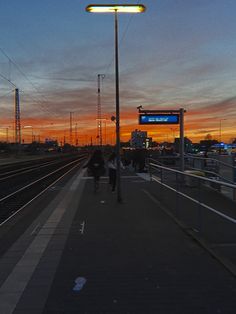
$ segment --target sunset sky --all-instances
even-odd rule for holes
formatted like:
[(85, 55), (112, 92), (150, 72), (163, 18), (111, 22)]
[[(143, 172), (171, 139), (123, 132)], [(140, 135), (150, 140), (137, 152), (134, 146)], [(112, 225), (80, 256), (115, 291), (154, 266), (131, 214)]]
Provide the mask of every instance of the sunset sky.
[(114, 50), (114, 19), (112, 14), (94, 14), (85, 12), (85, 7), (91, 3), (143, 3), (146, 7), (146, 12), (141, 14), (119, 14), (120, 106), (121, 116), (121, 139), (125, 141), (129, 140), (131, 131), (135, 129), (148, 130), (148, 135), (157, 141), (173, 140), (178, 134), (178, 126), (138, 126), (138, 117), (137, 106), (142, 105), (144, 109), (178, 109), (182, 107), (186, 110), (185, 123), (185, 135), (195, 142), (210, 134), (218, 141), (221, 127), (222, 140), (228, 141), (236, 137), (235, 123), (236, 119), (236, 21), (235, 17), (236, 7), (236, 0), (185, 0), (103, 1), (65, 0), (0, 0), (0, 140), (5, 140), (7, 128), (9, 140), (13, 141), (14, 107), (14, 84), (20, 91), (22, 138), (29, 141), (32, 134), (41, 138), (52, 137), (62, 141), (64, 136), (69, 140), (70, 112), (73, 112), (73, 130), (77, 127), (79, 144), (89, 143), (92, 137), (96, 143), (97, 91), (97, 74), (105, 74), (101, 89), (102, 117), (107, 120), (103, 124), (103, 141), (115, 144), (115, 124), (109, 118), (115, 114)]

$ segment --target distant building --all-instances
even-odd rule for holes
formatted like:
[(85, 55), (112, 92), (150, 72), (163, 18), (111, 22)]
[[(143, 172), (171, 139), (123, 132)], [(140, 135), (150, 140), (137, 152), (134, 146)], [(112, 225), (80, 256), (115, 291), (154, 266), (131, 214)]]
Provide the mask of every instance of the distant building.
[[(187, 153), (191, 153), (193, 152), (193, 148), (192, 141), (186, 137), (184, 137), (184, 152)], [(180, 138), (175, 138), (174, 146), (175, 148), (175, 150), (178, 154), (179, 152), (180, 142)]]
[(132, 148), (146, 148), (150, 147), (152, 142), (152, 138), (148, 137), (147, 135), (147, 131), (143, 131), (136, 129), (136, 130), (131, 132), (131, 136), (130, 145)]

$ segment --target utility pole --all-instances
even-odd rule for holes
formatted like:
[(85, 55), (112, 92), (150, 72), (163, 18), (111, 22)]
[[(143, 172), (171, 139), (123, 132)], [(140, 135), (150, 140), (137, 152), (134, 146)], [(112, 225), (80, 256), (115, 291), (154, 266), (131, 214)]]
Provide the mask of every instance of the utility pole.
[(72, 112), (70, 112), (70, 145), (74, 144), (71, 142), (73, 141), (72, 134)]
[(6, 127), (6, 143), (10, 142), (9, 141), (8, 132), (8, 127)]
[(20, 113), (20, 105), (19, 94), (19, 90), (17, 87), (15, 90), (15, 143), (20, 144), (21, 144), (21, 130)]
[(78, 125), (76, 122), (75, 129), (75, 134), (76, 146), (78, 146)]
[(184, 151), (185, 144), (184, 141), (184, 114), (185, 110), (182, 108), (179, 109), (180, 115), (179, 114), (180, 122), (180, 154), (180, 171), (184, 172), (185, 168)]
[(104, 79), (105, 77), (105, 75), (103, 74), (98, 74), (98, 92), (97, 109), (97, 135), (99, 146), (102, 146), (102, 123), (101, 118), (102, 118), (101, 101), (101, 87), (100, 89), (101, 83), (101, 79)]

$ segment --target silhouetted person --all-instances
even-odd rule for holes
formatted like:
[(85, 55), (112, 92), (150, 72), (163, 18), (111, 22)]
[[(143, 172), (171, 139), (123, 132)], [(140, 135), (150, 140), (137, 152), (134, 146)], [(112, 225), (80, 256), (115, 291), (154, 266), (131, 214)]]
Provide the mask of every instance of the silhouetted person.
[(102, 153), (103, 152), (99, 149), (96, 149), (88, 162), (86, 166), (87, 166), (91, 173), (94, 178), (94, 190), (96, 193), (97, 189), (98, 191), (99, 185), (100, 176), (103, 175), (105, 169), (104, 166), (104, 159)]
[(146, 150), (144, 149), (140, 149), (139, 152), (138, 156), (139, 172), (144, 172), (145, 164), (146, 154)]
[[(108, 167), (109, 180), (109, 184), (110, 184), (112, 188), (112, 192), (114, 192), (116, 187), (117, 169), (117, 162), (116, 153), (113, 152), (108, 159), (107, 165)], [(121, 161), (120, 160), (120, 165), (124, 170), (124, 167)]]
[(138, 165), (138, 151), (139, 150), (135, 149), (132, 154), (132, 165), (135, 171), (137, 171)]

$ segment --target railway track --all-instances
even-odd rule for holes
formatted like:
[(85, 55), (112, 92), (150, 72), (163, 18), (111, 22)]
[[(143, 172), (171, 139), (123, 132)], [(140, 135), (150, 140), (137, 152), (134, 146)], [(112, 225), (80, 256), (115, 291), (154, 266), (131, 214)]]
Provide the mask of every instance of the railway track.
[(12, 218), (17, 213), (36, 198), (48, 189), (52, 185), (74, 169), (79, 167), (83, 161), (87, 158), (87, 154), (67, 156), (60, 156), (54, 159), (48, 160), (49, 159), (44, 159), (31, 162), (26, 162), (0, 167), (0, 227)]

